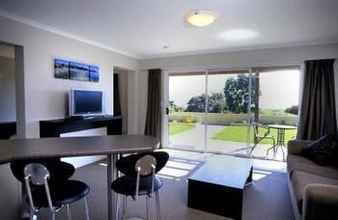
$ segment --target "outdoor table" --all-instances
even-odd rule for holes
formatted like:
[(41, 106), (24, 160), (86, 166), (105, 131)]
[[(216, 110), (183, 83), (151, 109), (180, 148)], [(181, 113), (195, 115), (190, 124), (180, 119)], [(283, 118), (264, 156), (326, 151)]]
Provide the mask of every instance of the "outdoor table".
[[(149, 136), (139, 135), (109, 135), (107, 136), (79, 137), (55, 138), (27, 139), (5, 140), (0, 140), (0, 165), (18, 160), (41, 159), (45, 158), (62, 157), (87, 156), (96, 155), (107, 155), (107, 193), (108, 215), (108, 220), (113, 220), (113, 208), (112, 191), (111, 186), (112, 182), (118, 175), (116, 168), (115, 163), (119, 154), (144, 152), (151, 151), (159, 147), (159, 141), (155, 138)], [(116, 215), (117, 213), (117, 196), (114, 196), (114, 209)]]
[(285, 142), (285, 131), (288, 130), (293, 130), (297, 129), (297, 127), (288, 125), (273, 124), (267, 125), (269, 126), (267, 127), (271, 129), (276, 129), (277, 131), (277, 136), (275, 145), (268, 149), (267, 154), (269, 153), (269, 150), (273, 149), (275, 155), (279, 147), (281, 148), (283, 155), (283, 161), (285, 158), (283, 147), (285, 147), (286, 143)]

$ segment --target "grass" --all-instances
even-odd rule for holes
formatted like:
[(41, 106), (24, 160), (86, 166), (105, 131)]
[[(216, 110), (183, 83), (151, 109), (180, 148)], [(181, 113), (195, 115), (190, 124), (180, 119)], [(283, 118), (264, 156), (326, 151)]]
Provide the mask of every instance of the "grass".
[(169, 126), (169, 134), (172, 135), (178, 134), (192, 129), (195, 126), (194, 123), (185, 123), (171, 122)]
[[(228, 112), (226, 113), (209, 113), (205, 119), (205, 113), (199, 112), (175, 112), (170, 115), (169, 135), (176, 135), (190, 130), (194, 128), (194, 122), (207, 123), (213, 125), (217, 125), (224, 126), (224, 128), (215, 134), (212, 139), (225, 141), (238, 142), (244, 143), (247, 142), (247, 135), (248, 129), (245, 125), (241, 125), (247, 123), (247, 114), (236, 114)], [(261, 109), (260, 114), (260, 122), (264, 124), (279, 124), (294, 125), (296, 124), (297, 116), (295, 115), (289, 114), (280, 109)], [(286, 130), (285, 138), (285, 142), (286, 142), (292, 139), (296, 136), (296, 129), (294, 130)], [(270, 133), (276, 140), (277, 136), (277, 129), (270, 129)], [(266, 144), (272, 144), (272, 139), (264, 139), (259, 143)], [(250, 143), (253, 143), (253, 132), (251, 131)], [(260, 132), (264, 133), (264, 130), (260, 130)]]
[[(245, 126), (225, 126), (222, 130), (216, 133), (212, 138), (218, 140), (228, 141), (239, 142), (246, 142), (247, 140), (247, 134), (248, 128)], [(285, 135), (285, 141), (286, 143), (290, 140), (295, 138), (296, 134), (296, 129), (294, 130), (286, 130)], [(270, 135), (272, 135), (275, 139), (276, 141), (277, 135), (277, 130), (275, 129), (270, 129)], [(259, 143), (264, 144), (272, 144), (272, 140), (270, 139), (264, 139)], [(252, 143), (253, 141), (253, 133), (251, 130), (250, 142)], [(265, 131), (264, 130), (260, 130), (260, 131), (262, 135)]]

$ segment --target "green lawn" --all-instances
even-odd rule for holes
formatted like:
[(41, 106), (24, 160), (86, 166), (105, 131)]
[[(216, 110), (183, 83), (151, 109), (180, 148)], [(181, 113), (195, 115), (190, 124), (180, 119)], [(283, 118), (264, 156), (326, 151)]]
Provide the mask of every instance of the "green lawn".
[[(247, 132), (248, 128), (245, 126), (225, 126), (222, 130), (216, 133), (212, 138), (218, 140), (228, 141), (239, 142), (246, 142), (247, 140)], [(285, 136), (285, 140), (286, 142), (292, 139), (296, 136), (296, 130), (286, 130)], [(270, 130), (270, 134), (276, 138), (277, 136), (277, 131), (276, 129), (272, 129)], [(260, 143), (265, 144), (272, 144), (272, 140), (265, 139), (260, 142)], [(253, 132), (251, 132), (251, 134), (250, 141), (253, 142)], [(261, 129), (262, 134), (264, 133), (263, 129), (262, 131)]]
[(195, 126), (194, 123), (185, 123), (171, 122), (169, 125), (169, 134), (172, 135), (178, 134), (192, 129)]

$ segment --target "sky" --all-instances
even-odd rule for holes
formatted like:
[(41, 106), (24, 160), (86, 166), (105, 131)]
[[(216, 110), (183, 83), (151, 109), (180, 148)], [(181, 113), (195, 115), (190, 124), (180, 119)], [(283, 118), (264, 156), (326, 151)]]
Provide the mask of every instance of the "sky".
[[(284, 70), (282, 71), (265, 72), (260, 74), (260, 108), (265, 109), (284, 109), (293, 105), (298, 105), (299, 94), (300, 76), (299, 70)], [(190, 98), (205, 93), (205, 76), (201, 75), (193, 75), (187, 76), (169, 76), (169, 100), (174, 101), (176, 105), (185, 107)], [(231, 77), (236, 77), (236, 74), (220, 74), (216, 75), (208, 75), (208, 93), (210, 94), (214, 92), (223, 92), (224, 85), (226, 80)]]

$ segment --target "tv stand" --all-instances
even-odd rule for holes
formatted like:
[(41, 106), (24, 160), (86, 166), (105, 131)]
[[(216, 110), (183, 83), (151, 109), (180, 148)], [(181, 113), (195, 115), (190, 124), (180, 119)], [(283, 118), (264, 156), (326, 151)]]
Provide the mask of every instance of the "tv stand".
[(44, 120), (39, 122), (40, 126), (40, 137), (60, 137), (61, 134), (66, 133), (85, 130), (97, 128), (107, 127), (107, 135), (118, 135), (122, 134), (122, 116), (103, 115), (105, 116), (93, 116), (86, 118), (82, 116), (77, 116), (63, 119), (51, 120)]

